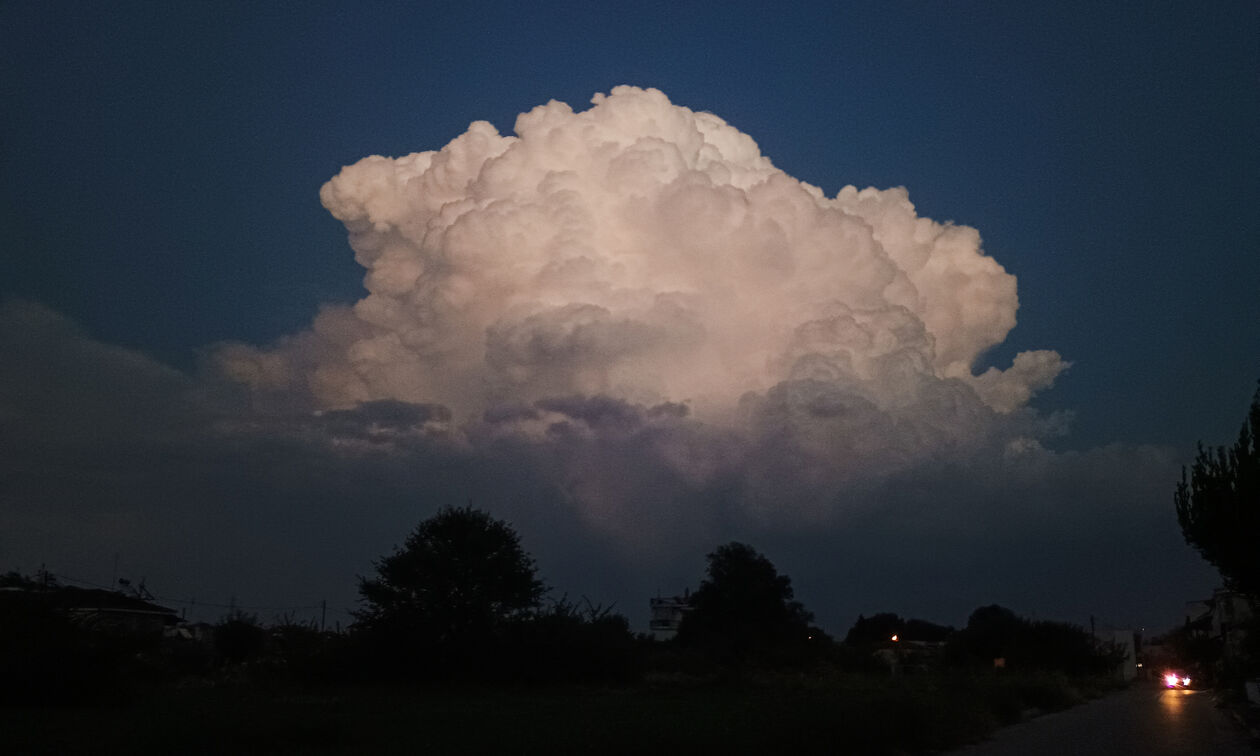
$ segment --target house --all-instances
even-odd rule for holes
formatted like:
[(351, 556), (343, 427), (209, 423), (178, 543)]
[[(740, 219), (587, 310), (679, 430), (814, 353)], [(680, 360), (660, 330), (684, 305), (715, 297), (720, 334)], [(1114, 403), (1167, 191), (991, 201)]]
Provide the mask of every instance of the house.
[(77, 623), (86, 628), (109, 634), (156, 641), (161, 639), (169, 628), (178, 624), (180, 619), (176, 611), (149, 601), (115, 592), (96, 589), (62, 589), (80, 594), (67, 596), (66, 613)]
[(1222, 657), (1226, 662), (1239, 658), (1244, 654), (1243, 645), (1246, 635), (1246, 626), (1256, 614), (1255, 600), (1245, 594), (1218, 588), (1213, 594), (1212, 598), (1203, 603), (1207, 604), (1208, 610), (1206, 619), (1210, 624), (1210, 637), (1219, 639), (1222, 644)]
[(940, 640), (923, 640), (904, 637), (899, 633), (890, 636), (888, 640), (882, 642), (879, 648), (875, 649), (872, 654), (882, 665), (886, 666), (893, 675), (926, 671), (936, 664), (944, 650), (945, 642)]
[(15, 611), (44, 609), (66, 616), (77, 625), (91, 631), (138, 640), (160, 642), (166, 630), (180, 622), (176, 611), (144, 599), (109, 590), (50, 585), (5, 588), (0, 599)]
[(692, 609), (689, 589), (681, 596), (651, 598), (649, 602), (651, 614), (649, 625), (650, 632), (655, 640), (661, 641), (673, 639), (676, 635), (683, 618), (687, 612)]

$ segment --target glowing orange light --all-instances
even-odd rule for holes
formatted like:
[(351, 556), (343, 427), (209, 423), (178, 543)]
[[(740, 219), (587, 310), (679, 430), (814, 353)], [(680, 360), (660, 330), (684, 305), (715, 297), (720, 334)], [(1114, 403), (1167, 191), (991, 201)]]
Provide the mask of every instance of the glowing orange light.
[(891, 640), (895, 642), (899, 641), (898, 635), (895, 634), (891, 636)]

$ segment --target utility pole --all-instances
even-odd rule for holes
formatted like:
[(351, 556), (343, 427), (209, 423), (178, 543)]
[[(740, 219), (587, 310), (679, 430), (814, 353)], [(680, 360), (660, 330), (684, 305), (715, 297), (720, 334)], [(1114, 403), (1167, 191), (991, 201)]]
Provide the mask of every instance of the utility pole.
[(321, 612), (320, 631), (322, 634), (325, 630), (326, 610), (326, 598), (321, 601)]

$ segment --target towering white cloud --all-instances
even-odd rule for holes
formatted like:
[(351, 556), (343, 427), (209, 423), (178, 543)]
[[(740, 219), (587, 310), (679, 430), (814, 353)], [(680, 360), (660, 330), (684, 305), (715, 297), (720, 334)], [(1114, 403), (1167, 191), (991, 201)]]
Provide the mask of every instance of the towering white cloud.
[[(922, 607), (921, 617), (1032, 596), (1036, 606), (1079, 615), (1103, 604), (1155, 602), (1131, 586), (1207, 585), (1161, 500), (1177, 477), (1176, 455), (1170, 450), (1118, 447), (1058, 454), (1039, 441), (1065, 431), (1063, 416), (1041, 416), (1025, 405), (1066, 367), (1055, 351), (1021, 352), (1007, 369), (973, 373), (978, 356), (1007, 337), (1017, 311), (1015, 279), (982, 252), (977, 231), (917, 216), (905, 190), (842, 188), (834, 198), (777, 170), (749, 138), (715, 116), (672, 105), (661, 92), (620, 87), (580, 114), (555, 101), (521, 116), (509, 138), (480, 121), (440, 151), (359, 161), (324, 185), (323, 204), (346, 225), (368, 294), (352, 307), (328, 306), (308, 328), (267, 347), (228, 343), (209, 350), (218, 375), (184, 375), (138, 352), (97, 341), (70, 320), (32, 302), (0, 302), (0, 372), (0, 522), (0, 549), (14, 567), (43, 563), (110, 565), (121, 550), (158, 583), (225, 600), (247, 587), (256, 602), (288, 603), (313, 584), (342, 586), (345, 607), (354, 603), (353, 579), (422, 517), (445, 505), (472, 502), (510, 520), (559, 590), (615, 602), (637, 622), (643, 597), (663, 586), (694, 584), (707, 549), (733, 538), (754, 542), (795, 578), (804, 599), (834, 629), (893, 595)], [(1136, 580), (1111, 558), (1118, 547), (1138, 555), (1130, 564), (1161, 570), (1160, 580)], [(972, 593), (942, 596), (941, 579)], [(1064, 580), (1063, 564), (1076, 565), (1080, 581)]]
[[(512, 137), (479, 120), (441, 150), (396, 158), (368, 157), (344, 169), (320, 190), (324, 207), (345, 224), (369, 294), (353, 306), (325, 309), (310, 329), (269, 349), (227, 344), (216, 353), (222, 372), (260, 391), (306, 392), (317, 407), (335, 410), (384, 399), (449, 407), (456, 427), (480, 423), (536, 435), (560, 409), (545, 404), (563, 396), (600, 396), (642, 409), (670, 403), (686, 405), (691, 417), (651, 419), (687, 427), (696, 444), (712, 444), (714, 432), (759, 460), (747, 474), (774, 487), (787, 478), (851, 476), (854, 471), (877, 472), (981, 442), (1067, 366), (1054, 351), (1021, 353), (1010, 370), (971, 374), (978, 355), (1006, 338), (1018, 308), (1015, 279), (982, 251), (976, 230), (918, 217), (904, 189), (843, 188), (834, 198), (776, 169), (751, 138), (714, 115), (674, 105), (660, 91), (622, 86), (580, 113), (555, 100), (518, 117)], [(708, 458), (709, 452), (691, 451), (684, 458)]]

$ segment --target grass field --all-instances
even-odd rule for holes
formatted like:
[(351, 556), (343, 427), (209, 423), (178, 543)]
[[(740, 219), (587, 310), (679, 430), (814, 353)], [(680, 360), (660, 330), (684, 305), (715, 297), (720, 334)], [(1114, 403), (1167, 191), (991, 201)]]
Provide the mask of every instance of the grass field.
[(923, 675), (898, 678), (839, 675), (770, 679), (732, 684), (689, 682), (614, 688), (553, 687), (359, 688), (315, 689), (193, 685), (147, 691), (122, 704), (72, 708), (10, 708), (0, 710), (0, 752), (20, 754), (126, 753), (131, 754), (344, 754), (377, 753), (471, 754), (644, 753), (671, 751), (698, 753), (922, 753), (980, 740), (997, 727), (1036, 710), (1060, 709), (1084, 699), (1065, 679), (1046, 676), (961, 676)]

